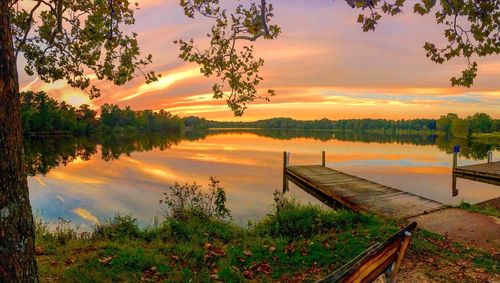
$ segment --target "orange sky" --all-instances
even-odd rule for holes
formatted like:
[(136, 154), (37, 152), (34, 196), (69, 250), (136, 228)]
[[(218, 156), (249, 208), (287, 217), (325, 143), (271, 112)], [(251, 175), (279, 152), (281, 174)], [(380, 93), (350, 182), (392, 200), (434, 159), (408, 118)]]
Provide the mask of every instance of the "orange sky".
[(463, 60), (458, 60), (442, 65), (437, 65), (426, 58), (422, 47), (425, 41), (441, 42), (443, 26), (436, 26), (432, 16), (424, 17), (413, 15), (410, 7), (404, 15), (383, 19), (374, 33), (363, 33), (356, 21), (358, 12), (351, 9), (343, 1), (315, 0), (270, 0), (275, 7), (275, 21), (283, 28), (283, 34), (275, 41), (260, 41), (255, 44), (257, 54), (267, 60), (261, 72), (264, 78), (262, 90), (269, 88), (276, 90), (277, 94), (271, 102), (257, 101), (250, 106), (243, 118), (234, 118), (224, 101), (214, 101), (211, 97), (211, 86), (216, 80), (203, 77), (198, 70), (198, 66), (182, 62), (178, 57), (178, 49), (171, 41), (180, 38), (186, 39), (193, 38), (203, 44), (208, 29), (207, 20), (192, 20), (185, 17), (181, 9), (174, 0), (139, 1), (142, 8), (137, 14), (137, 23), (133, 29), (139, 33), (139, 41), (144, 53), (152, 53), (154, 62), (152, 69), (164, 75), (158, 83), (146, 85), (140, 77), (123, 86), (117, 87), (105, 82), (95, 82), (102, 90), (102, 97), (91, 101), (82, 92), (70, 88), (62, 81), (46, 85), (35, 77), (28, 77), (23, 71), (23, 60), (19, 62), (21, 90), (44, 90), (52, 97), (65, 100), (74, 105), (85, 103), (97, 108), (104, 103), (115, 103), (121, 106), (129, 105), (136, 109), (165, 109), (181, 115), (195, 115), (217, 120), (251, 120), (281, 116), (303, 119), (330, 118), (394, 118), (435, 117), (450, 112), (467, 115), (477, 112), (485, 112), (495, 117), (500, 118), (500, 57), (492, 56), (479, 60), (479, 76), (471, 89), (450, 87), (449, 78), (458, 74), (465, 66)]

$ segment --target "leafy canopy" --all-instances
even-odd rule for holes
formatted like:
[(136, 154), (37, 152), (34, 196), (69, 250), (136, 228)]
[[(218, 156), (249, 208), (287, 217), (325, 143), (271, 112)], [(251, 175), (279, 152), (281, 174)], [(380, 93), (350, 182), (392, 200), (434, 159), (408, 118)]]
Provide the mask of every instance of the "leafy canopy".
[(142, 69), (152, 62), (152, 55), (141, 58), (136, 33), (127, 33), (123, 32), (124, 27), (134, 24), (134, 10), (138, 8), (127, 0), (13, 0), (10, 6), (10, 17), (16, 58), (20, 53), (25, 57), (26, 61), (25, 71), (30, 75), (37, 74), (45, 82), (52, 82), (64, 78), (70, 86), (81, 89), (88, 92), (90, 97), (94, 98), (100, 95), (99, 89), (91, 84), (91, 78), (95, 77), (100, 80), (108, 80), (117, 85), (121, 85), (132, 79), (138, 72), (142, 74), (148, 83), (157, 80), (157, 75), (153, 72), (144, 72)]
[[(254, 0), (238, 1), (236, 7), (231, 10), (224, 9), (218, 0), (181, 0), (180, 4), (184, 9), (186, 16), (193, 18), (200, 16), (212, 19), (214, 23), (207, 35), (209, 39), (209, 47), (199, 50), (192, 39), (188, 41), (182, 40), (174, 41), (180, 47), (180, 56), (184, 61), (195, 62), (200, 65), (203, 75), (219, 77), (222, 82), (213, 86), (214, 98), (218, 99), (226, 97), (229, 106), (237, 116), (241, 116), (249, 103), (260, 97), (268, 98), (276, 93), (272, 90), (267, 90), (267, 96), (258, 95), (258, 86), (263, 79), (258, 74), (265, 61), (261, 58), (254, 58), (252, 42), (260, 38), (275, 39), (281, 32), (279, 25), (272, 25), (273, 7), (269, 0)], [(404, 5), (413, 5), (413, 13), (420, 15), (435, 14), (436, 24), (445, 26), (444, 34), (445, 46), (439, 48), (436, 43), (426, 42), (424, 48), (429, 59), (440, 64), (458, 57), (466, 58), (466, 67), (459, 76), (450, 78), (452, 86), (471, 87), (477, 74), (478, 65), (474, 58), (500, 53), (500, 0), (420, 0), (416, 1), (398, 0), (344, 0), (348, 5), (362, 11), (357, 20), (365, 32), (374, 31), (383, 15), (395, 16), (404, 12)], [(229, 87), (230, 91), (224, 92), (225, 87)]]
[[(27, 62), (25, 70), (30, 76), (37, 73), (43, 81), (48, 82), (65, 79), (69, 85), (89, 92), (89, 97), (94, 98), (100, 95), (100, 90), (91, 84), (91, 78), (111, 81), (120, 86), (141, 73), (148, 83), (157, 80), (158, 75), (153, 72), (145, 72), (144, 68), (152, 62), (152, 56), (141, 57), (136, 33), (124, 33), (124, 27), (134, 24), (134, 12), (137, 6), (126, 0), (12, 0), (10, 5), (11, 27), (13, 32), (16, 55), (23, 54)], [(254, 56), (254, 49), (251, 43), (259, 39), (276, 39), (281, 31), (279, 26), (271, 23), (274, 15), (273, 5), (267, 0), (231, 1), (224, 9), (219, 0), (179, 0), (186, 17), (195, 18), (201, 15), (214, 21), (207, 35), (209, 41), (208, 48), (199, 49), (193, 40), (175, 40), (180, 50), (180, 56), (184, 61), (195, 62), (201, 66), (201, 71), (206, 77), (215, 76), (221, 80), (212, 87), (214, 99), (224, 99), (237, 117), (243, 115), (248, 103), (260, 98), (268, 99), (276, 93), (269, 89), (262, 95), (257, 88), (264, 78), (258, 74), (265, 61)], [(500, 0), (420, 0), (416, 1), (398, 0), (344, 0), (349, 6), (362, 10), (357, 20), (362, 26), (363, 31), (374, 31), (383, 14), (393, 16), (403, 13), (405, 4), (413, 5), (414, 14), (424, 15), (434, 13), (436, 24), (445, 26), (444, 34), (445, 44), (441, 47), (434, 43), (426, 42), (424, 48), (429, 59), (440, 64), (458, 57), (464, 58), (467, 66), (460, 75), (451, 78), (451, 85), (470, 87), (477, 75), (478, 67), (476, 58), (500, 53)]]
[[(194, 44), (194, 40), (185, 41), (181, 39), (174, 42), (181, 48), (179, 57), (186, 61), (195, 62), (201, 66), (201, 71), (206, 77), (214, 75), (221, 79), (220, 83), (214, 84), (212, 88), (215, 99), (226, 98), (227, 103), (236, 116), (242, 116), (247, 104), (260, 97), (267, 99), (275, 94), (273, 90), (268, 90), (266, 96), (260, 96), (257, 92), (257, 87), (263, 79), (258, 73), (264, 62), (263, 58), (254, 58), (254, 49), (252, 45), (246, 44), (239, 45), (238, 42), (252, 42), (261, 37), (268, 39), (275, 39), (281, 31), (277, 25), (269, 25), (270, 20), (273, 16), (273, 6), (263, 1), (259, 5), (251, 1), (246, 5), (238, 4), (233, 12), (229, 13), (226, 9), (222, 9), (218, 0), (181, 0), (180, 4), (184, 9), (186, 16), (193, 18), (198, 14), (214, 20), (211, 30), (207, 35), (210, 41), (209, 47), (200, 51)], [(223, 92), (226, 85), (230, 88), (230, 92)]]

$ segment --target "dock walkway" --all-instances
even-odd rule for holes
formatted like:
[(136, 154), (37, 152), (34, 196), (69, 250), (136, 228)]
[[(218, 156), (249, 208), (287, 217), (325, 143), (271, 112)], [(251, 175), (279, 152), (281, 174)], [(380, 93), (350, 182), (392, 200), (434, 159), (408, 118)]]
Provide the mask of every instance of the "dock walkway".
[(453, 173), (459, 176), (459, 177), (463, 177), (467, 178), (468, 177), (475, 178), (479, 181), (484, 180), (485, 182), (490, 181), (495, 183), (493, 184), (500, 184), (500, 160), (495, 162), (491, 162), (487, 163), (470, 165), (464, 166), (460, 166), (453, 169)]
[(324, 199), (329, 200), (333, 200), (347, 207), (356, 211), (366, 211), (386, 218), (395, 219), (406, 219), (444, 208), (444, 204), (428, 199), (419, 196), (348, 174), (320, 165), (290, 166), (285, 161), (284, 174), (284, 180), (289, 180), (302, 188), (315, 194), (319, 194)]

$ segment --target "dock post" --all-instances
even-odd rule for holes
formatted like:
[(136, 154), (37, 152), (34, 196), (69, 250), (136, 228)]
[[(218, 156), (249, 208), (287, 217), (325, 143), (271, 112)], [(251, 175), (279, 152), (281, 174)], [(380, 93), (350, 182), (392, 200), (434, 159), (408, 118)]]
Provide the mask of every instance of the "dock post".
[(326, 164), (325, 160), (326, 162), (325, 155), (325, 151), (322, 151), (322, 165), (324, 168)]
[(493, 161), (493, 153), (491, 150), (487, 152), (487, 163), (492, 163)]
[(288, 154), (285, 150), (283, 153), (283, 193), (287, 192), (289, 188), (288, 187), (287, 172), (287, 168), (289, 164), (289, 152)]
[(453, 154), (453, 163), (452, 168), (454, 168), (452, 169), (457, 168), (457, 158), (458, 154), (459, 153), (455, 152)]
[(452, 173), (452, 197), (456, 197), (458, 195), (457, 182), (457, 178), (455, 174), (456, 173)]

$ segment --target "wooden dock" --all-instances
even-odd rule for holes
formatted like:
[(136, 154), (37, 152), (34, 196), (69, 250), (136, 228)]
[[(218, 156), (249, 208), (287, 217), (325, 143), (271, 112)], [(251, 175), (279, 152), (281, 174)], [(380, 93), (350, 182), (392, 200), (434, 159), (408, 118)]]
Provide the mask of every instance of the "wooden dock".
[[(320, 165), (288, 166), (288, 156), (285, 152), (284, 157), (284, 188), (286, 188), (286, 183), (288, 179), (298, 186), (323, 200), (330, 200), (334, 202), (356, 211), (366, 211), (386, 218), (395, 219), (406, 219), (440, 209), (445, 207), (441, 203), (390, 187), (348, 174)], [(323, 165), (325, 163), (323, 153)]]
[(487, 163), (470, 165), (453, 168), (453, 172), (457, 177), (466, 178), (478, 181), (482, 181), (493, 184), (500, 185), (500, 160), (495, 162), (489, 162)]

